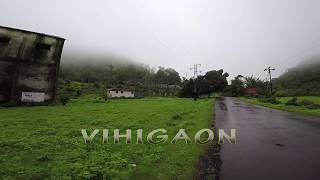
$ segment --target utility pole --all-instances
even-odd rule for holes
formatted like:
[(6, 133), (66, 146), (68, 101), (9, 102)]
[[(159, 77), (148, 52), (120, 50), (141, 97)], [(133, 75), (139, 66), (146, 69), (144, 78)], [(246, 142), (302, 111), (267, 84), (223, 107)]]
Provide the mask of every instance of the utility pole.
[(193, 70), (194, 74), (193, 78), (195, 79), (196, 77), (197, 79), (198, 73), (201, 73), (201, 71), (198, 71), (198, 67), (202, 66), (200, 65), (202, 64), (194, 64), (192, 68), (189, 69), (192, 70)]
[(267, 71), (269, 75), (270, 85), (270, 89), (271, 95), (273, 90), (272, 85), (272, 80), (271, 71), (274, 71), (276, 69), (274, 68), (269, 67), (263, 70), (266, 71)]
[(200, 65), (202, 64), (194, 64), (192, 68), (189, 69), (192, 70), (193, 70), (194, 74), (193, 78), (194, 80), (194, 84), (193, 95), (193, 99), (196, 101), (198, 97), (197, 90), (196, 79), (198, 75), (198, 72), (201, 73), (201, 71), (198, 71), (198, 67), (202, 66)]

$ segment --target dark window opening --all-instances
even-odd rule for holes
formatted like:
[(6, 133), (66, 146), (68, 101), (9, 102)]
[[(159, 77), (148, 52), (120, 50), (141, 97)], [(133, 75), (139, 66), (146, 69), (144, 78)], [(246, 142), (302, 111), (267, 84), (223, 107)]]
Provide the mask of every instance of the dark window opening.
[(116, 93), (118, 93), (118, 90), (116, 90)]
[(123, 94), (123, 91), (121, 91), (121, 94)]
[(6, 37), (0, 37), (0, 44), (8, 44), (10, 42), (10, 38)]
[(33, 53), (34, 57), (34, 61), (37, 62), (41, 62), (47, 58), (49, 54), (51, 47), (52, 46), (47, 44), (41, 43), (37, 43), (34, 49)]
[(41, 50), (50, 51), (51, 47), (51, 45), (40, 43), (39, 42), (36, 46), (36, 50)]

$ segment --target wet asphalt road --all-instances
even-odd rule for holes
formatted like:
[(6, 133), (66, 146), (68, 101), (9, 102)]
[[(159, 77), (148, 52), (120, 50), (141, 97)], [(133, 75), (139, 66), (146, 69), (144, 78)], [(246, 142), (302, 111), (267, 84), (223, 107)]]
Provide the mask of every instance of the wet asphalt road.
[(229, 128), (237, 128), (237, 144), (232, 145), (227, 142), (221, 147), (221, 160), (222, 162), (220, 174), (220, 180), (314, 180), (320, 180), (320, 117), (306, 117), (287, 112), (251, 105), (241, 102), (235, 98), (225, 98), (216, 103), (216, 124), (217, 128), (223, 128), (229, 134)]

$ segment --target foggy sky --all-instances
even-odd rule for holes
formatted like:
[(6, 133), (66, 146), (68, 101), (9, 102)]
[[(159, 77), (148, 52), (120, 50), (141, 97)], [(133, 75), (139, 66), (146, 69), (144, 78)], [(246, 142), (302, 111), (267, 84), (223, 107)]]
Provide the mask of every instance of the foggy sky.
[(77, 53), (94, 55), (115, 54), (126, 57), (137, 62), (146, 64), (152, 67), (162, 66), (175, 68), (183, 77), (187, 72), (189, 77), (193, 74), (189, 69), (194, 62), (202, 64), (201, 70), (205, 72), (211, 69), (218, 69), (222, 68), (233, 77), (239, 74), (246, 75), (254, 75), (263, 79), (267, 76), (263, 70), (267, 65), (277, 68), (275, 75), (278, 75), (307, 57), (320, 53), (320, 0), (314, 0), (166, 0), (49, 0), (0, 0), (0, 25), (24, 29), (60, 36), (67, 39), (63, 54)]

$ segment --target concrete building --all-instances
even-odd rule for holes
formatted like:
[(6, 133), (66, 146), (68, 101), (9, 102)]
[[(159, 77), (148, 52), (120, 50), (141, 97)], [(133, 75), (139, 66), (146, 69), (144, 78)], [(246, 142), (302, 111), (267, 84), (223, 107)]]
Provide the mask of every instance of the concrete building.
[(119, 89), (113, 88), (115, 89), (107, 89), (107, 98), (134, 98), (135, 96), (133, 92), (132, 91)]
[(0, 103), (9, 102), (16, 104), (23, 103), (35, 103), (52, 102), (56, 96), (60, 60), (65, 39), (59, 37), (23, 30), (0, 26)]

